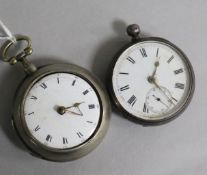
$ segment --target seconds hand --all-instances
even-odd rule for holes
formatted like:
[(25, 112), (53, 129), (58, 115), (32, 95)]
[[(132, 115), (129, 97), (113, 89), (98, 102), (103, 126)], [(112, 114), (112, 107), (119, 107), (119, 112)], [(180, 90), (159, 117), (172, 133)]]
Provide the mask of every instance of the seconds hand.
[(163, 102), (160, 98), (157, 97), (153, 94), (152, 96), (158, 101), (168, 108), (169, 108), (169, 106)]
[(175, 106), (174, 102), (171, 100), (171, 99), (163, 90), (156, 82), (154, 78), (152, 80), (153, 85), (154, 83), (156, 87), (166, 96), (171, 103)]

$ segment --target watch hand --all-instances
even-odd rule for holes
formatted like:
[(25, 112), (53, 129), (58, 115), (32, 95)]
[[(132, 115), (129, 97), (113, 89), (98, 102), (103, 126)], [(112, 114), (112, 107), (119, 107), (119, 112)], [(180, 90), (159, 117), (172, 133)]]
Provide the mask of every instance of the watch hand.
[(150, 77), (152, 78), (150, 79), (153, 84), (164, 94), (173, 105), (175, 105), (173, 101), (171, 99), (163, 90), (157, 83), (154, 77)]
[(65, 114), (66, 112), (71, 113), (77, 115), (83, 115), (69, 110), (64, 107), (65, 106), (61, 106), (57, 108), (57, 112), (61, 115)]
[[(85, 103), (83, 102), (79, 102), (79, 103), (75, 103), (71, 106), (67, 107), (61, 106), (57, 108), (57, 112), (62, 115), (66, 113), (67, 112), (77, 115), (83, 116), (83, 114), (79, 107), (80, 104)], [(78, 109), (79, 113), (69, 110), (70, 109), (72, 108), (74, 108)]]
[(85, 103), (84, 101), (82, 102), (78, 102), (73, 104), (72, 106), (65, 108), (67, 110), (73, 107), (77, 108), (80, 113), (79, 115), (83, 116), (83, 114), (79, 107), (80, 104)]
[(78, 113), (68, 110), (64, 111), (70, 113), (77, 115), (82, 116), (84, 115), (81, 113), (82, 114)]
[(169, 106), (163, 102), (160, 98), (156, 97), (154, 94), (151, 96), (155, 97), (155, 99), (161, 103), (168, 108), (169, 108)]
[(81, 116), (83, 116), (83, 114), (79, 107), (77, 107), (79, 111)]
[(65, 109), (69, 109), (73, 107), (79, 107), (80, 103), (81, 104), (86, 102), (80, 102), (78, 103), (79, 102), (75, 103), (71, 106), (67, 107), (65, 107)]
[(155, 65), (154, 70), (152, 74), (151, 77), (154, 77), (156, 73), (157, 69), (159, 65), (159, 62), (160, 58), (159, 56), (158, 61), (157, 60), (154, 64), (154, 67)]

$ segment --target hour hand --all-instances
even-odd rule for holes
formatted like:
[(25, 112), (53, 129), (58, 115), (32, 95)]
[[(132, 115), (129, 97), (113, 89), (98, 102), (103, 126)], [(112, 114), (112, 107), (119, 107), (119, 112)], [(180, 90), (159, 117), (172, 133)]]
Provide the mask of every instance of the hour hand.
[(83, 116), (82, 112), (78, 110), (78, 112), (72, 111), (71, 108), (73, 107), (69, 108), (69, 109), (63, 106), (59, 106), (57, 109), (57, 111), (60, 115), (64, 115), (66, 113), (70, 113), (76, 115)]
[(76, 115), (83, 116), (82, 112), (78, 113), (73, 111), (67, 110), (66, 112)]
[[(83, 116), (83, 114), (79, 107), (82, 103), (86, 103), (83, 101), (81, 102), (74, 103), (72, 107), (71, 108), (73, 107), (77, 109), (79, 113), (80, 116)], [(66, 107), (66, 109), (67, 109), (67, 108)]]
[(71, 111), (73, 108), (69, 109), (71, 110), (67, 110), (68, 112), (78, 115), (83, 116), (83, 114), (79, 107), (79, 105), (82, 103), (78, 103), (72, 107), (74, 107), (74, 110), (75, 108), (77, 112)]
[(160, 62), (159, 64), (160, 56), (158, 59), (154, 64), (154, 70), (151, 76), (149, 77), (154, 77), (156, 73), (158, 66), (159, 68)]
[(72, 106), (65, 108), (68, 109), (74, 107), (80, 108), (79, 107), (82, 103), (86, 103), (83, 101), (81, 102), (74, 103)]
[[(76, 115), (83, 116), (83, 114), (79, 107), (80, 103), (81, 104), (85, 102), (79, 102), (75, 103), (71, 106), (67, 107), (61, 106), (57, 108), (57, 112), (62, 115), (66, 113), (66, 112), (69, 113)], [(74, 109), (76, 110), (73, 110)]]

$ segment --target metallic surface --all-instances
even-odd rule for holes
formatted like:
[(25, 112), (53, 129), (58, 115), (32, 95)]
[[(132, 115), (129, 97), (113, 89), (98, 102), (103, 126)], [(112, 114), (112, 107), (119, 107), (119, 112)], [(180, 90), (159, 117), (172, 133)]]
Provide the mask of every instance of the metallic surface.
[[(14, 41), (8, 40), (6, 41), (1, 48), (0, 53), (0, 57), (3, 61), (8, 62), (11, 64), (9, 65), (14, 65), (18, 62), (21, 62), (24, 68), (25, 72), (29, 74), (35, 72), (37, 70), (36, 66), (35, 66), (26, 59), (26, 57), (32, 54), (33, 50), (31, 44), (31, 39), (29, 37), (22, 35), (15, 35), (16, 41), (17, 43), (12, 42)], [(11, 56), (8, 56), (10, 48), (15, 44), (22, 41), (26, 41), (27, 43), (27, 47), (22, 51), (16, 55), (9, 57)]]
[[(33, 74), (29, 76), (28, 75), (19, 88), (15, 99), (15, 103), (13, 115), (13, 119), (14, 125), (21, 139), (30, 150), (38, 156), (48, 160), (55, 161), (66, 161), (76, 159), (85, 155), (91, 151), (100, 143), (104, 136), (109, 126), (110, 112), (111, 111), (110, 104), (107, 94), (100, 82), (86, 70), (82, 68), (75, 65), (69, 64), (55, 64), (53, 65), (48, 65), (40, 68)], [(101, 109), (101, 114), (98, 127), (92, 136), (87, 140), (80, 145), (72, 148), (66, 149), (55, 149), (49, 148), (35, 140), (32, 135), (28, 132), (24, 117), (24, 105), (25, 99), (30, 89), (37, 81), (46, 76), (55, 73), (68, 73), (76, 75), (86, 80), (95, 90), (99, 98)]]
[(127, 34), (132, 37), (132, 40), (136, 40), (139, 39), (140, 29), (139, 25), (135, 24), (132, 24), (128, 26), (126, 32), (127, 30)]
[[(108, 77), (109, 82), (108, 90), (110, 94), (111, 98), (115, 105), (124, 116), (128, 117), (134, 121), (135, 121), (144, 125), (156, 125), (163, 124), (170, 121), (180, 115), (186, 108), (190, 102), (192, 98), (194, 92), (195, 86), (195, 77), (193, 69), (189, 60), (185, 54), (176, 46), (167, 40), (166, 40), (162, 38), (154, 37), (150, 37), (148, 38), (140, 38), (136, 40), (133, 40), (119, 51), (114, 58), (110, 67), (110, 69)], [(155, 121), (156, 120), (146, 120), (140, 117), (137, 117), (126, 111), (122, 106), (117, 99), (113, 88), (112, 79), (114, 68), (116, 63), (120, 56), (125, 50), (134, 45), (140, 42), (144, 42), (146, 41), (157, 41), (169, 46), (170, 47), (172, 48), (183, 58), (189, 72), (189, 81), (190, 87), (186, 98), (184, 103), (181, 105), (177, 111), (173, 111), (165, 116), (165, 118), (159, 119)]]

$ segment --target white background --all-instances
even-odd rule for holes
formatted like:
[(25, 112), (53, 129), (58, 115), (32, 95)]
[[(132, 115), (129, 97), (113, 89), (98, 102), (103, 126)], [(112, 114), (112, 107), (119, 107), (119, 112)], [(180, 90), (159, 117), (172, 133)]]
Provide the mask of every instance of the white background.
[(12, 111), (13, 97), (18, 84), (23, 79), (24, 75), (20, 65), (12, 67), (5, 63), (0, 63), (0, 174), (7, 175), (85, 175), (89, 174), (112, 175), (183, 175), (206, 174), (207, 168), (207, 109), (206, 105), (207, 95), (206, 70), (207, 58), (207, 35), (207, 1), (203, 0), (156, 0), (127, 0), (123, 1), (117, 0), (63, 0), (57, 1), (53, 0), (0, 0), (0, 17), (13, 32), (28, 35), (32, 38), (34, 53), (30, 58), (35, 64), (40, 65), (57, 62), (70, 63), (81, 65), (96, 74), (104, 81), (107, 68), (113, 56), (129, 39), (125, 33), (125, 26), (131, 23), (138, 23), (141, 27), (144, 36), (159, 36), (167, 39), (179, 46), (188, 56), (194, 68), (196, 79), (196, 89), (193, 100), (189, 107), (179, 118), (165, 125), (154, 127), (143, 127), (128, 120), (113, 111), (109, 132), (100, 146), (86, 157), (72, 162), (62, 163), (54, 163), (36, 158), (27, 153), (19, 140), (9, 126)]

